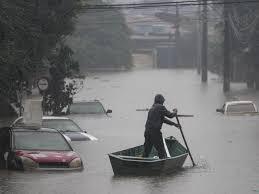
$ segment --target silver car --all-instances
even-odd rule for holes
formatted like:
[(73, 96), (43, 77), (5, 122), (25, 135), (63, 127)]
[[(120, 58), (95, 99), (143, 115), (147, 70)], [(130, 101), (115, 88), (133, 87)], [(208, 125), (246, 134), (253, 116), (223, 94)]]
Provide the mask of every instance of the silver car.
[(222, 113), (226, 115), (237, 115), (254, 114), (258, 114), (258, 111), (256, 105), (251, 101), (228, 101), (230, 102), (226, 102), (220, 109), (216, 109), (216, 111)]
[[(60, 131), (63, 134), (69, 139), (72, 141), (89, 141), (89, 140), (93, 141), (97, 140), (97, 138), (89, 134), (88, 134), (86, 130), (80, 128), (73, 120), (66, 117), (47, 116), (43, 116), (42, 119), (42, 126), (44, 127), (56, 129)], [(21, 125), (23, 122), (23, 117), (18, 117), (20, 118), (16, 119), (12, 125), (13, 126)]]

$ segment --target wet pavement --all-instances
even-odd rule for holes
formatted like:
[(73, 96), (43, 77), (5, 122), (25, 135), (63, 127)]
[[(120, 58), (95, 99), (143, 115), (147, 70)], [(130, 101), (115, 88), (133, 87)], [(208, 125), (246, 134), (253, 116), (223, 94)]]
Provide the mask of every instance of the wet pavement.
[[(128, 72), (106, 73), (91, 73), (86, 79), (85, 86), (76, 97), (77, 100), (87, 100), (98, 99), (102, 101), (105, 107), (114, 110), (110, 117), (75, 118), (79, 125), (93, 135), (98, 138), (98, 141), (73, 143), (73, 147), (80, 153), (84, 161), (85, 169), (81, 172), (28, 172), (0, 171), (0, 193), (17, 193), (21, 194), (52, 193), (126, 194), (130, 193), (139, 194), (155, 194), (160, 193), (167, 194), (187, 194), (191, 193), (200, 194), (240, 194), (259, 193), (259, 135), (259, 116), (224, 116), (215, 111), (227, 100), (235, 99), (256, 101), (257, 107), (259, 102), (259, 93), (246, 89), (245, 84), (232, 84), (232, 92), (224, 96), (222, 90), (222, 83), (216, 75), (209, 74), (209, 80), (207, 84), (201, 84), (200, 79), (195, 70), (172, 70), (142, 69)], [(186, 161), (182, 170), (174, 174), (165, 176), (140, 177), (134, 176), (126, 177), (113, 175), (109, 159), (107, 154), (113, 152), (142, 144), (144, 140), (143, 133), (147, 112), (137, 112), (135, 109), (151, 107), (155, 93), (163, 93), (166, 99), (165, 105), (170, 109), (177, 107), (180, 114), (194, 114), (194, 118), (184, 118), (180, 120), (189, 146), (197, 166), (192, 167), (189, 157)], [(173, 135), (182, 142), (180, 131), (176, 128), (164, 125), (163, 132), (165, 136)]]

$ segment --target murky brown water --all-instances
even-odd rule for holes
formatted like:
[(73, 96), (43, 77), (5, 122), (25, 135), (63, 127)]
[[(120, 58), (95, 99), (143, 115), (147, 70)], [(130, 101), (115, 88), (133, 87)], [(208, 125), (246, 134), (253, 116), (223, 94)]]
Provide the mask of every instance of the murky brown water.
[[(87, 129), (90, 134), (96, 136), (99, 140), (95, 142), (89, 142), (73, 143), (74, 148), (79, 151), (84, 161), (85, 169), (81, 172), (26, 172), (0, 171), (0, 193), (17, 193), (21, 194), (52, 193), (126, 194), (130, 193), (139, 194), (171, 194), (175, 193), (180, 194), (240, 194), (259, 193), (259, 116), (227, 117), (215, 112), (216, 108), (220, 107), (226, 99), (237, 97), (242, 100), (256, 100), (258, 105), (259, 93), (246, 89), (244, 84), (233, 84), (231, 93), (226, 96), (222, 93), (222, 83), (218, 82), (216, 76), (210, 74), (208, 84), (201, 84), (196, 72), (191, 70), (138, 70), (138, 71), (115, 73), (103, 73), (93, 74), (88, 77), (83, 89), (76, 99), (99, 99), (104, 103), (105, 107), (113, 110), (111, 118), (101, 117), (103, 118), (76, 119), (83, 128)], [(163, 93), (166, 99), (165, 105), (169, 108), (178, 107), (179, 113), (194, 114), (195, 118), (185, 118), (181, 120), (184, 132), (195, 161), (198, 165), (192, 169), (189, 158), (185, 164), (183, 170), (173, 175), (152, 177), (114, 177), (107, 153), (142, 144), (144, 140), (143, 133), (147, 112), (136, 112), (136, 108), (145, 108), (151, 106), (155, 93)], [(165, 136), (173, 135), (182, 140), (180, 133), (177, 129), (169, 126), (164, 126), (163, 132)]]

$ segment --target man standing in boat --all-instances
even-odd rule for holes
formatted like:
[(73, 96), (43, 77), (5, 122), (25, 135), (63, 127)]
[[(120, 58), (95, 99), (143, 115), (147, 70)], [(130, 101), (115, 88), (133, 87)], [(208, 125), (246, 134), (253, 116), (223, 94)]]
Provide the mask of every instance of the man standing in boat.
[(177, 109), (174, 109), (173, 112), (168, 111), (164, 105), (163, 104), (165, 100), (163, 96), (161, 94), (157, 94), (154, 99), (154, 103), (151, 108), (152, 109), (149, 109), (147, 120), (145, 126), (145, 131), (144, 135), (145, 139), (144, 148), (144, 152), (143, 157), (148, 157), (150, 152), (151, 152), (152, 146), (154, 146), (158, 152), (158, 155), (160, 159), (162, 158), (166, 158), (166, 153), (163, 141), (161, 130), (163, 123), (169, 124), (174, 126), (178, 128), (180, 127), (180, 125), (175, 123), (165, 117), (171, 118), (175, 117), (177, 114)]

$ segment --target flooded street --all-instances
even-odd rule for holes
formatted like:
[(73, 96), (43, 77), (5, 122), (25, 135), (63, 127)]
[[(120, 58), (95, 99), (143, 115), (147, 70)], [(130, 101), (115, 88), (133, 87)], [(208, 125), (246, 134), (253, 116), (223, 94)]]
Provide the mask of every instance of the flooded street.
[[(259, 93), (247, 90), (245, 84), (233, 84), (231, 93), (224, 95), (222, 91), (222, 83), (216, 75), (209, 74), (208, 84), (202, 84), (195, 70), (174, 69), (170, 70), (147, 69), (140, 69), (127, 72), (105, 73), (91, 73), (86, 77), (85, 86), (75, 98), (75, 100), (88, 100), (98, 99), (103, 103), (106, 109), (112, 109), (111, 117), (74, 118), (82, 128), (87, 130), (91, 134), (98, 138), (98, 141), (88, 142), (73, 142), (73, 147), (79, 152), (83, 159), (85, 169), (81, 172), (32, 172), (0, 171), (0, 193), (38, 194), (51, 193), (124, 194), (132, 193), (137, 194), (194, 194), (242, 194), (259, 193), (259, 116), (225, 116), (216, 112), (216, 108), (220, 108), (226, 100), (236, 99), (245, 100), (254, 100), (257, 106), (259, 105)], [(154, 96), (158, 93), (162, 93), (166, 97), (165, 106), (169, 109), (178, 108), (179, 114), (193, 114), (194, 118), (181, 118), (182, 127), (190, 149), (197, 166), (193, 167), (189, 157), (186, 161), (182, 170), (172, 175), (145, 177), (128, 177), (114, 176), (110, 162), (107, 154), (113, 152), (142, 144), (144, 140), (144, 128), (147, 112), (135, 110), (139, 109), (148, 108), (152, 105)], [(164, 136), (174, 135), (179, 141), (183, 142), (180, 132), (177, 128), (164, 125), (163, 130)]]

